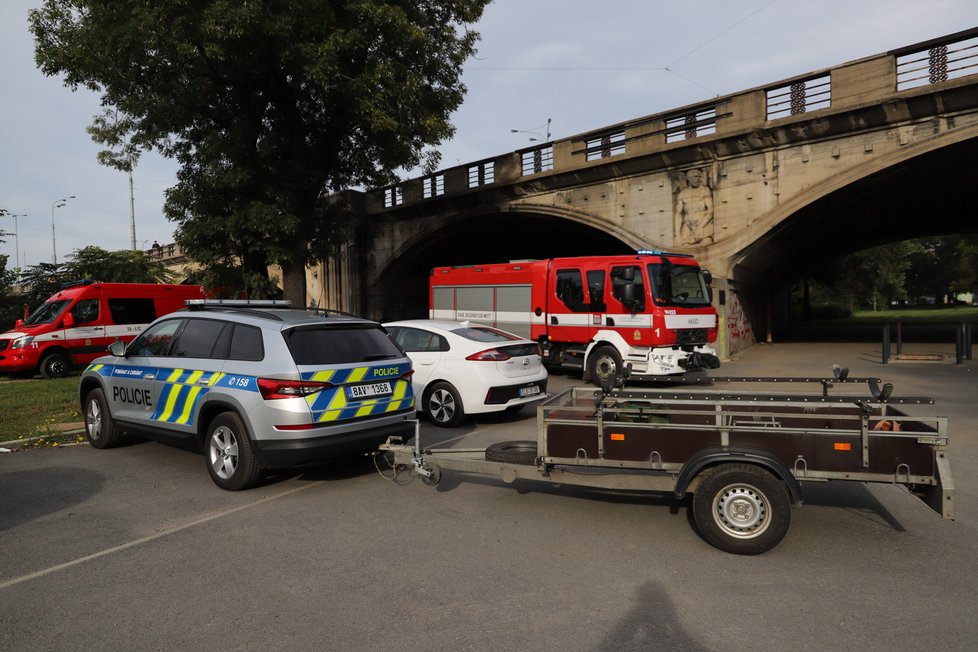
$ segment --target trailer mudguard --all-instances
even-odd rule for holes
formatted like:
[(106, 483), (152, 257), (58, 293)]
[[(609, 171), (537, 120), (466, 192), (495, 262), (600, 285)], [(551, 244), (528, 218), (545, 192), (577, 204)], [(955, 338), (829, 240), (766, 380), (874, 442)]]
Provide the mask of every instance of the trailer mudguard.
[(703, 449), (694, 454), (685, 464), (679, 474), (674, 491), (676, 498), (681, 500), (684, 496), (687, 488), (700, 471), (707, 467), (729, 462), (753, 464), (765, 468), (784, 482), (788, 489), (793, 504), (802, 505), (803, 499), (800, 484), (786, 466), (778, 459), (766, 451), (751, 448), (718, 446)]

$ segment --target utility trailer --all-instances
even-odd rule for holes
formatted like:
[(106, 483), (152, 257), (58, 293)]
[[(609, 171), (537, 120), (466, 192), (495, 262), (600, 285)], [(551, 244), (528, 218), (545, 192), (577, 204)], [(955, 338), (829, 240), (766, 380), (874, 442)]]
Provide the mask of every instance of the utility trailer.
[[(823, 392), (810, 395), (745, 392), (670, 390), (625, 390), (622, 382), (606, 384), (603, 389), (576, 387), (557, 394), (538, 406), (536, 440), (501, 442), (483, 449), (423, 449), (418, 429), (412, 446), (391, 438), (380, 450), (393, 455), (394, 473), (407, 472), (421, 477), (426, 484), (437, 485), (444, 470), (495, 476), (508, 483), (521, 479), (614, 490), (671, 493), (678, 501), (691, 492), (694, 522), (704, 540), (726, 552), (749, 555), (766, 552), (778, 544), (788, 530), (791, 504), (802, 505), (804, 483), (835, 481), (875, 482), (902, 485), (945, 519), (954, 519), (954, 489), (947, 455), (948, 418), (908, 415), (896, 405), (933, 405), (931, 397), (891, 397), (892, 385), (878, 386), (878, 379), (847, 378), (837, 370), (835, 379), (744, 378), (724, 379), (754, 382), (819, 382)], [(835, 383), (868, 382), (869, 395), (828, 395)]]

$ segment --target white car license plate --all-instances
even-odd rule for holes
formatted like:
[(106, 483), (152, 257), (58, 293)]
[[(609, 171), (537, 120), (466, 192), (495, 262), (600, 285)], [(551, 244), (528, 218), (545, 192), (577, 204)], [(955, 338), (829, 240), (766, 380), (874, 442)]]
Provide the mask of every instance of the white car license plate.
[(519, 389), (519, 397), (525, 397), (538, 394), (541, 392), (539, 385), (533, 385), (531, 386), (523, 387)]
[(353, 399), (360, 399), (389, 394), (392, 392), (390, 381), (364, 385), (355, 385), (347, 388), (348, 396)]

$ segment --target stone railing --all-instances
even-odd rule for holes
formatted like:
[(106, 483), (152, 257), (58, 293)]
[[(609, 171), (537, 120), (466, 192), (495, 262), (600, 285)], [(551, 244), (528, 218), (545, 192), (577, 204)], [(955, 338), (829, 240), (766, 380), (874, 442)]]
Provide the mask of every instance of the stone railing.
[(842, 111), (869, 104), (880, 104), (905, 94), (930, 92), (930, 85), (975, 84), (974, 76), (978, 71), (978, 28), (974, 28), (900, 49), (669, 111), (644, 117), (451, 168), (364, 193), (364, 210), (369, 214), (383, 213), (437, 199), (515, 183), (538, 177), (574, 171), (623, 159), (681, 148), (705, 139), (727, 137), (765, 126), (807, 119), (822, 112)]

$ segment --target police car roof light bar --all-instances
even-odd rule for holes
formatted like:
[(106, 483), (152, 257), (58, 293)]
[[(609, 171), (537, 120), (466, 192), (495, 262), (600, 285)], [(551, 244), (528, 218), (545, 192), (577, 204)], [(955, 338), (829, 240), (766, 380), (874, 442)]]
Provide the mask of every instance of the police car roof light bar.
[(246, 299), (190, 299), (185, 301), (185, 305), (189, 307), (223, 306), (244, 307), (275, 307), (282, 308), (291, 307), (291, 301), (287, 300), (268, 300)]

